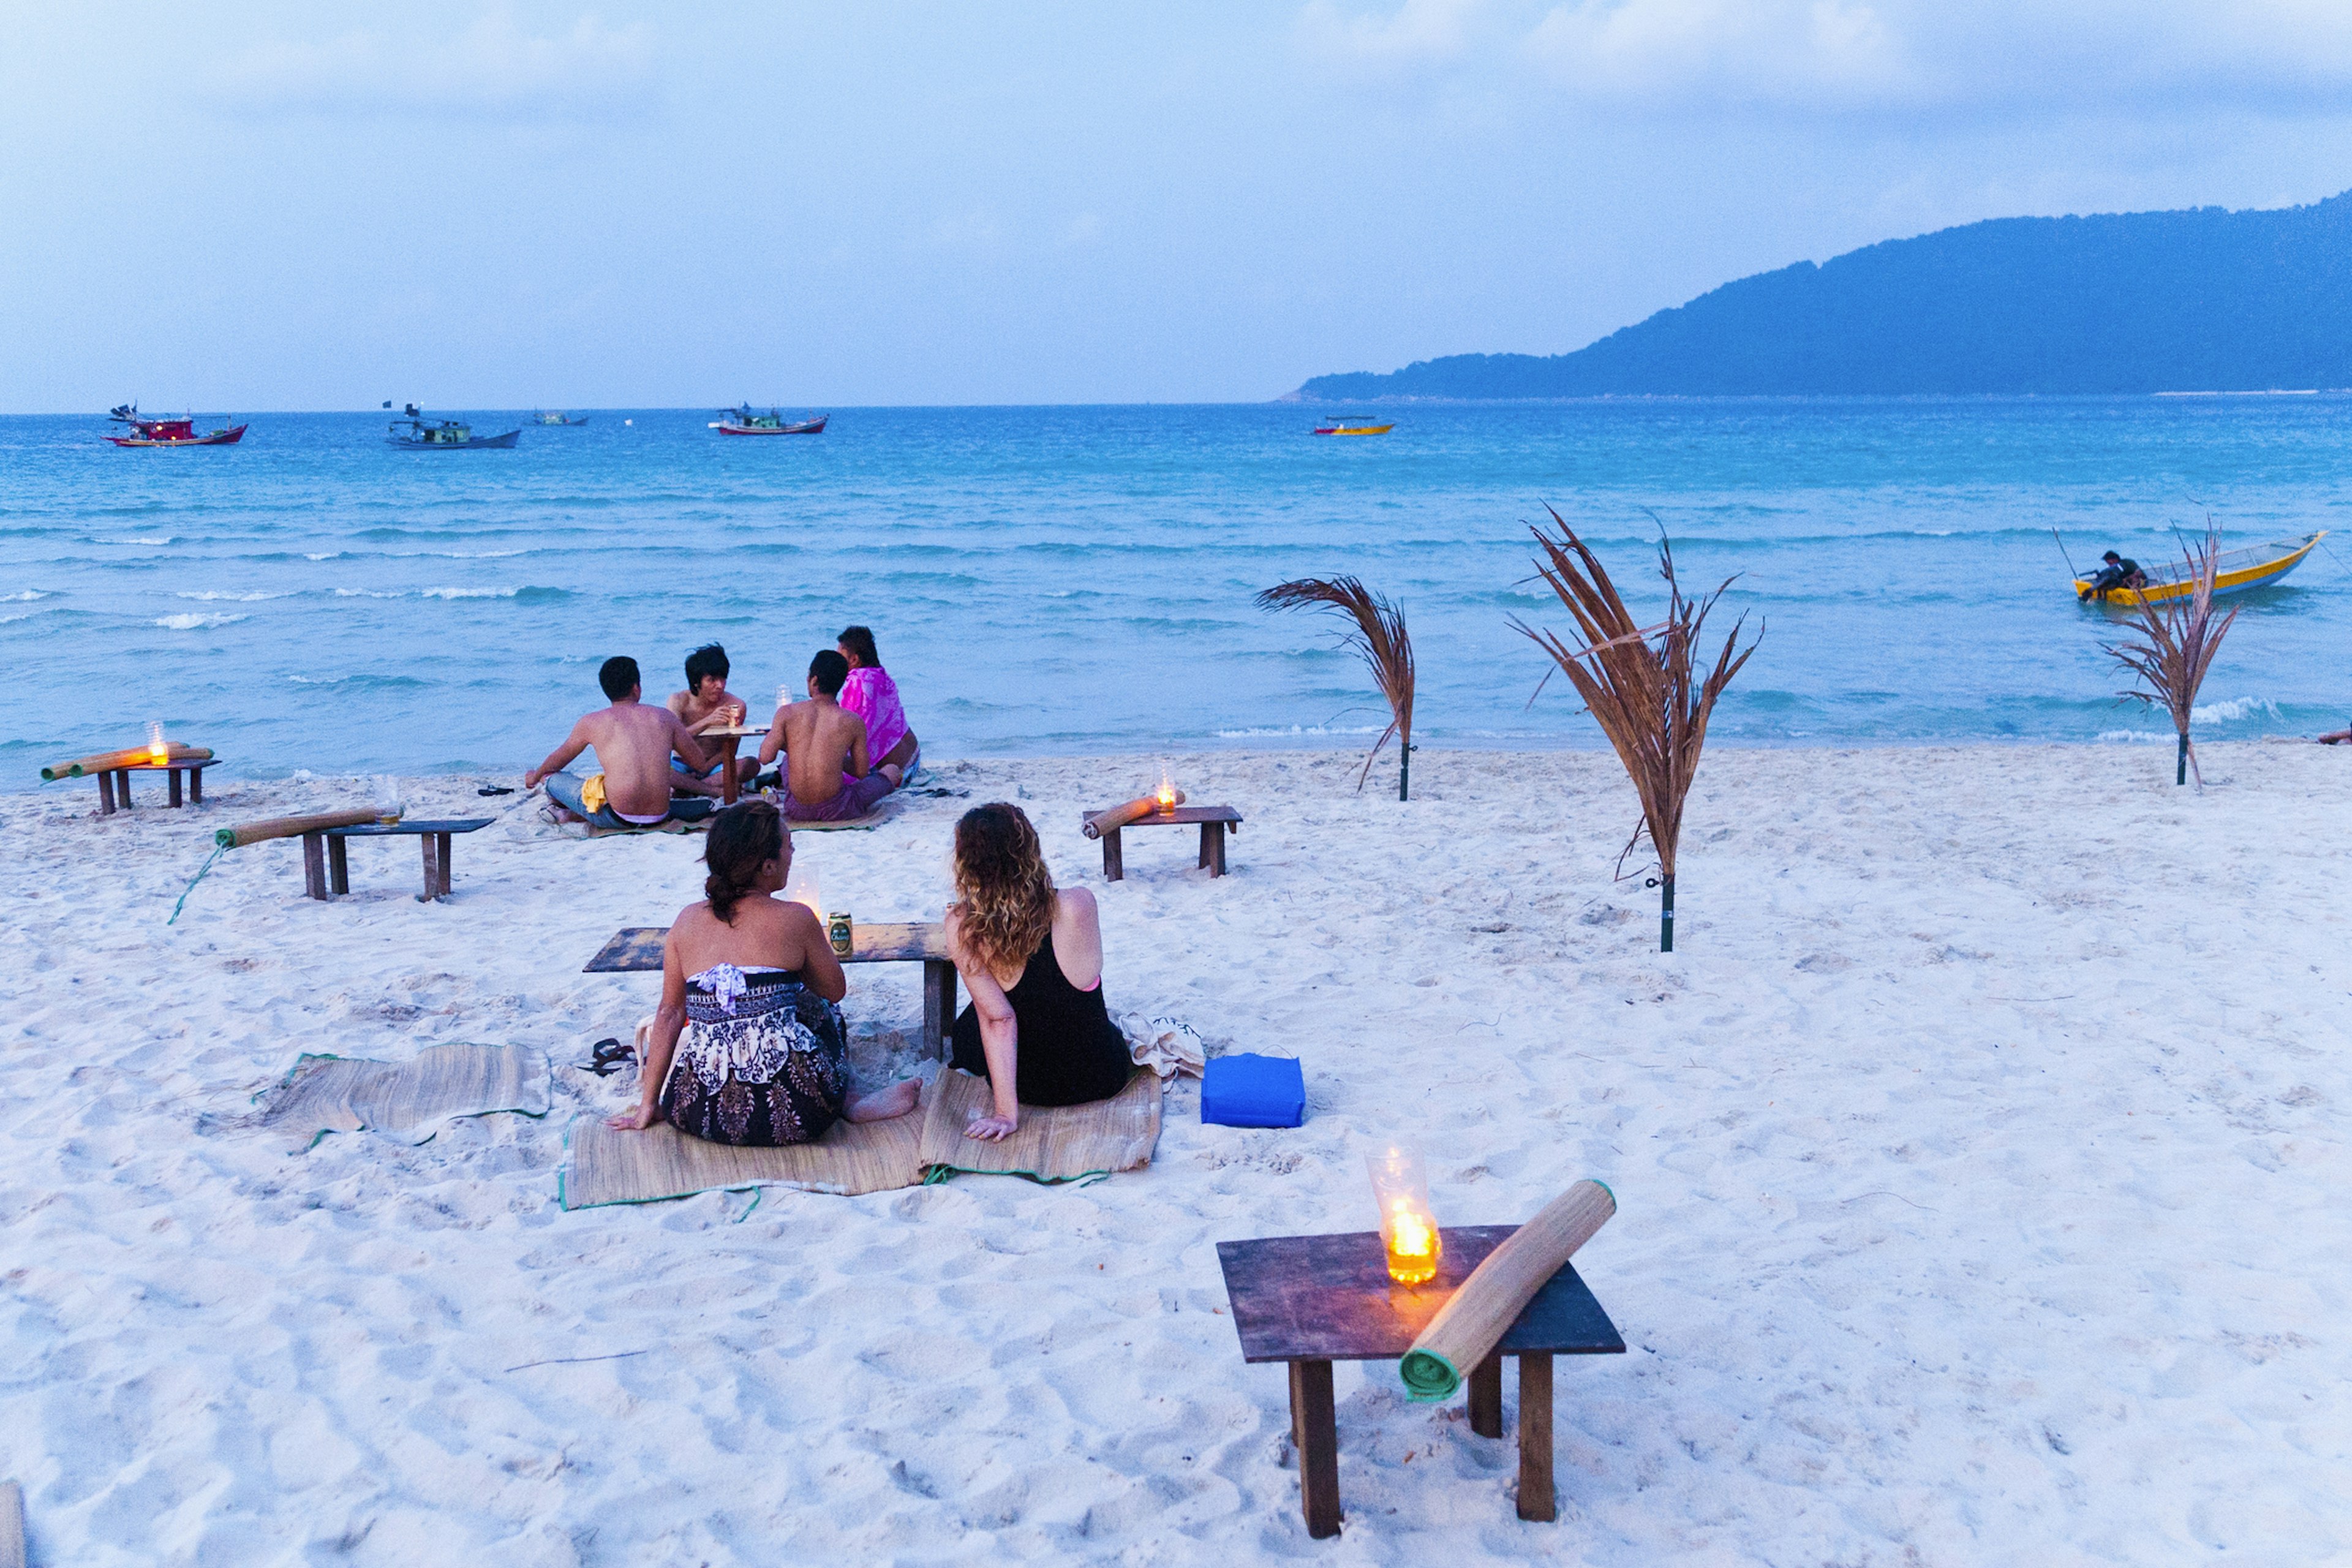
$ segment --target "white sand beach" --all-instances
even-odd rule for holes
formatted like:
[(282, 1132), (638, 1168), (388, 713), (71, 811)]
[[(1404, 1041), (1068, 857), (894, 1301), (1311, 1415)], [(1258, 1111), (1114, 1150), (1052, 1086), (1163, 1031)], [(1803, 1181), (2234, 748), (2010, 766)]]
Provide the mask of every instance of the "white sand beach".
[[(580, 973), (616, 927), (664, 923), (699, 890), (698, 837), (568, 838), (520, 796), (478, 801), (470, 779), (414, 781), (413, 814), (504, 813), (457, 847), (454, 900), (420, 905), (414, 841), (352, 844), (350, 899), (306, 900), (294, 842), (232, 852), (164, 925), (218, 825), (367, 799), (359, 780), (211, 784), (204, 809), (99, 817), (87, 780), (0, 800), (0, 1477), (24, 1482), (35, 1563), (110, 1568), (170, 1563), (2322, 1563), (2352, 1555), (2352, 1209), (2350, 752), (2300, 744), (2206, 750), (2206, 792), (2173, 787), (2168, 745), (1710, 752), (1693, 795), (1678, 876), (1678, 952), (1658, 954), (1655, 892), (1611, 876), (1636, 809), (1610, 755), (1423, 752), (1411, 805), (1353, 787), (1356, 756), (1290, 752), (1176, 758), (1191, 798), (1245, 814), (1224, 880), (1195, 869), (1189, 832), (1130, 833), (1125, 882), (1107, 886), (1077, 816), (1152, 782), (1156, 758), (950, 763), (880, 830), (798, 837), (827, 905), (871, 921), (937, 917), (950, 823), (969, 803), (1014, 798), (1039, 822), (1057, 879), (1100, 895), (1111, 1005), (1182, 1017), (1213, 1047), (1301, 1057), (1310, 1118), (1296, 1131), (1201, 1126), (1196, 1084), (1179, 1083), (1152, 1165), (1076, 1190), (992, 1177), (850, 1198), (775, 1191), (563, 1213), (556, 1199), (567, 1122), (621, 1106), (629, 1082), (581, 1071), (592, 1044), (649, 1012), (656, 977)], [(1514, 1517), (1514, 1446), (1472, 1436), (1461, 1406), (1408, 1403), (1391, 1363), (1338, 1369), (1343, 1536), (1306, 1535), (1281, 1368), (1242, 1363), (1215, 1258), (1219, 1239), (1370, 1228), (1364, 1152), (1399, 1134), (1422, 1142), (1444, 1224), (1517, 1222), (1581, 1175), (1609, 1182), (1622, 1207), (1578, 1261), (1630, 1349), (1558, 1366), (1558, 1523)], [(238, 1121), (303, 1051), (396, 1059), (452, 1040), (536, 1047), (555, 1064), (552, 1113), (454, 1121), (424, 1144), (359, 1132), (301, 1152)], [(854, 1057), (867, 1082), (918, 1068), (916, 970), (852, 970)]]

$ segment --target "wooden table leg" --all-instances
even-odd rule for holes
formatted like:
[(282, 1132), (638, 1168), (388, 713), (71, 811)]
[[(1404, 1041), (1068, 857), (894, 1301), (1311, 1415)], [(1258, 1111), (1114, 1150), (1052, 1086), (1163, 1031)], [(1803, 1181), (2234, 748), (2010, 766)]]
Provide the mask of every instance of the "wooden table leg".
[(1518, 1356), (1519, 1385), (1519, 1472), (1517, 1511), (1521, 1520), (1549, 1522), (1557, 1519), (1553, 1447), (1553, 1356), (1549, 1353), (1521, 1352)]
[(326, 840), (329, 866), (329, 886), (331, 893), (340, 896), (349, 895), (350, 890), (348, 867), (347, 841), (340, 837), (328, 837)]
[(1474, 1369), (1468, 1380), (1468, 1413), (1471, 1428), (1476, 1436), (1492, 1438), (1502, 1437), (1501, 1352), (1491, 1353)]
[(175, 809), (183, 806), (183, 772), (178, 769), (171, 769), (167, 771), (168, 784), (168, 805)]
[(924, 1004), (924, 1049), (933, 1057), (943, 1061), (950, 1056), (948, 1042), (953, 1028), (957, 1002), (955, 964), (946, 960), (926, 959), (923, 965)]
[(101, 812), (101, 816), (112, 816), (117, 809), (112, 784), (112, 776), (110, 773), (101, 772), (98, 775)]
[(452, 836), (447, 833), (436, 834), (438, 855), (438, 894), (444, 898), (450, 896), (452, 889), (452, 866), (453, 847)]
[(200, 805), (203, 801), (203, 781), (204, 770), (200, 768), (188, 769), (190, 795), (192, 803)]
[(1123, 855), (1120, 829), (1113, 828), (1101, 835), (1103, 853), (1105, 880), (1114, 882), (1123, 879)]
[(313, 832), (302, 835), (304, 869), (307, 896), (324, 901), (329, 896), (325, 866), (322, 833)]
[(132, 806), (132, 799), (130, 771), (125, 769), (115, 772), (116, 790), (120, 806), (127, 810)]
[(1225, 825), (1222, 823), (1202, 824), (1202, 857), (1213, 879), (1223, 877), (1226, 870), (1225, 846)]
[(429, 832), (417, 835), (421, 848), (423, 889), (417, 901), (431, 901), (436, 897), (439, 879), (436, 838), (435, 835)]
[(1342, 1517), (1338, 1481), (1332, 1364), (1328, 1359), (1289, 1362), (1290, 1392), (1297, 1446), (1302, 1506), (1310, 1537), (1320, 1539), (1339, 1534)]
[(722, 784), (722, 802), (727, 805), (736, 804), (740, 789), (737, 774), (737, 764), (740, 737), (729, 736), (723, 738), (720, 743)]

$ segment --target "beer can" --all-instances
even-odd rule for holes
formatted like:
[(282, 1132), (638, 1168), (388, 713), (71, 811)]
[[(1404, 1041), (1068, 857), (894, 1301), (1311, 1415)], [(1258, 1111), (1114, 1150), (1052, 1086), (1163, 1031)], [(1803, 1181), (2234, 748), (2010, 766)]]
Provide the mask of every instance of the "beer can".
[(834, 912), (827, 916), (827, 931), (829, 942), (835, 953), (842, 957), (849, 956), (853, 950), (853, 927), (851, 916), (846, 912)]

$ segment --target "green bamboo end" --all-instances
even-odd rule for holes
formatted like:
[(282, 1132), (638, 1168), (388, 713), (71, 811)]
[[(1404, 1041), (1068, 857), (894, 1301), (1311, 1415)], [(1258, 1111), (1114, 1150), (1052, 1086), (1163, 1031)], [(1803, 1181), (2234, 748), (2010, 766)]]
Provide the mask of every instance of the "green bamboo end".
[(1400, 1363), (1400, 1374), (1411, 1399), (1421, 1402), (1436, 1402), (1449, 1397), (1461, 1386), (1463, 1376), (1447, 1357), (1434, 1352), (1415, 1350), (1408, 1352)]

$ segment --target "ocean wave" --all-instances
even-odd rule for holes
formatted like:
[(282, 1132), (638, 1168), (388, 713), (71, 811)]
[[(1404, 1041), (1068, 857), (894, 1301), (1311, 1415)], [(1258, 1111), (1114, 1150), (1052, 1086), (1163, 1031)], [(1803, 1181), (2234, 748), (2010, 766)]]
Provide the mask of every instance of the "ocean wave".
[(267, 591), (240, 592), (223, 590), (177, 592), (173, 596), (188, 600), (205, 602), (223, 601), (243, 603), (259, 602), (294, 596), (295, 591), (270, 592)]
[(30, 589), (10, 594), (0, 594), (0, 602), (29, 602), (54, 595), (51, 592)]
[(131, 546), (166, 546), (175, 542), (173, 535), (149, 537), (136, 536), (110, 538), (105, 537), (94, 538), (91, 542), (107, 545)]
[(1217, 730), (1214, 733), (1219, 739), (1257, 739), (1304, 736), (1339, 736), (1378, 735), (1384, 731), (1386, 725), (1369, 725), (1358, 727), (1344, 727), (1319, 725), (1293, 725)]
[(392, 599), (404, 596), (404, 590), (383, 591), (349, 588), (337, 588), (332, 591), (337, 597), (364, 597), (381, 599)]
[(523, 590), (517, 587), (428, 587), (421, 591), (422, 596), (447, 600), (477, 598), (514, 598)]
[(312, 562), (320, 562), (341, 558), (346, 552), (336, 551), (319, 552), (304, 552), (304, 558)]
[(247, 616), (197, 613), (184, 613), (164, 616), (152, 623), (161, 628), (184, 631), (213, 628), (235, 624), (247, 619)]
[(2192, 721), (2198, 723), (2228, 723), (2255, 718), (2279, 719), (2283, 717), (2276, 703), (2270, 699), (2260, 697), (2242, 697), (2192, 709)]

